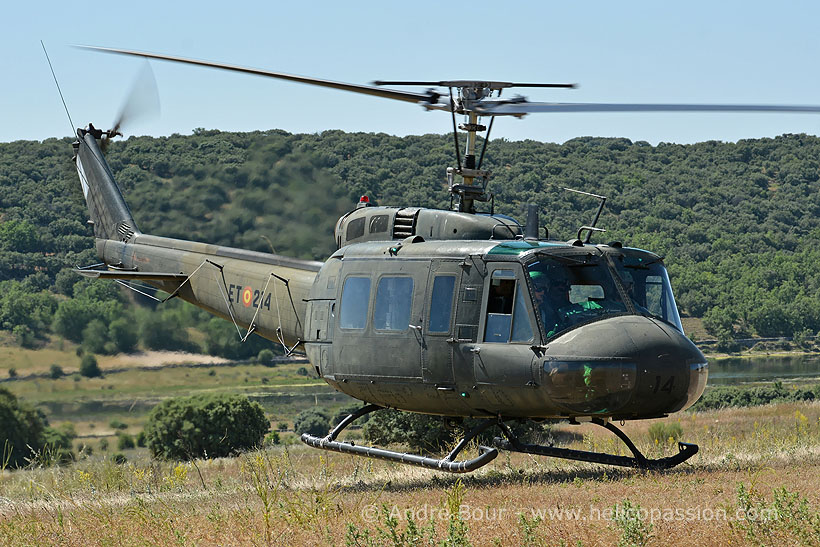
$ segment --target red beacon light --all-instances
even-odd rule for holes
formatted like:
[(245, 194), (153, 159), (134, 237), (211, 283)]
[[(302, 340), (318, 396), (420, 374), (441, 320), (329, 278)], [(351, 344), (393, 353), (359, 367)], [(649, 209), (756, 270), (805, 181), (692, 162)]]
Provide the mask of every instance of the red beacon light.
[(366, 195), (362, 195), (359, 200), (358, 205), (357, 203), (357, 208), (366, 207), (370, 206), (370, 200), (368, 196)]

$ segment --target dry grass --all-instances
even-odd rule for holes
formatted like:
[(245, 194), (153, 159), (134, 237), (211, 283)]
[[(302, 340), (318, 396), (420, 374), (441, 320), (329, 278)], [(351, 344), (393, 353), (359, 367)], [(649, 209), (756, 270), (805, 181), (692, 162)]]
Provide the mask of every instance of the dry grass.
[[(587, 545), (640, 544), (648, 539), (650, 545), (689, 544), (698, 545), (820, 543), (820, 404), (777, 405), (679, 416), (686, 440), (700, 444), (702, 451), (689, 462), (667, 472), (643, 472), (504, 453), (488, 466), (471, 475), (456, 477), (418, 468), (313, 450), (306, 447), (274, 448), (230, 459), (200, 460), (195, 465), (139, 460), (119, 466), (109, 461), (83, 461), (67, 467), (7, 472), (0, 475), (0, 544), (136, 545), (153, 544), (264, 544), (285, 545), (309, 544), (398, 545), (418, 538), (462, 544), (465, 536), (473, 545)], [(619, 451), (608, 432), (593, 426), (571, 426), (584, 439), (573, 444), (577, 448)], [(675, 449), (670, 443), (652, 444), (647, 433), (649, 422), (635, 422), (624, 427), (645, 452), (655, 457)], [(735, 520), (739, 509), (766, 512), (778, 508), (777, 518), (763, 522)], [(802, 512), (798, 508), (801, 497), (807, 500)]]

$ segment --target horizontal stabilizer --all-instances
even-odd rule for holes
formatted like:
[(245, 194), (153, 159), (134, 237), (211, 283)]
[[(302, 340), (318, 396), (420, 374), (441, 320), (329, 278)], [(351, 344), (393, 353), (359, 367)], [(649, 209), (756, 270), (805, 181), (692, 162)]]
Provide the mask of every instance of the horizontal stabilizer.
[(185, 281), (189, 276), (179, 273), (165, 273), (147, 272), (125, 271), (114, 271), (87, 269), (78, 269), (77, 272), (84, 276), (91, 278), (110, 279), (135, 280), (158, 281)]

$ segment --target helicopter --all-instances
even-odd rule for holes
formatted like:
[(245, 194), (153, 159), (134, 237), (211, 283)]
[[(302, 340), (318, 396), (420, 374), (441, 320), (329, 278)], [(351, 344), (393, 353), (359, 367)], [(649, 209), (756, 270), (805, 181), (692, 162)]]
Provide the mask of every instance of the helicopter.
[[(481, 169), (495, 117), (550, 112), (820, 112), (818, 106), (686, 104), (595, 104), (531, 102), (522, 96), (500, 97), (509, 88), (573, 88), (576, 84), (524, 83), (470, 80), (428, 81), (377, 81), (369, 85), (351, 84), (207, 61), (122, 49), (79, 46), (94, 51), (189, 64), (297, 82), (407, 102), (451, 114), (456, 165), (446, 169), (451, 206), (444, 210), (407, 206), (374, 206), (366, 196), (334, 225), (336, 252), (322, 262), (145, 234), (139, 230), (103, 154), (102, 145), (120, 131), (77, 128), (74, 159), (93, 228), (100, 265), (77, 269), (84, 276), (128, 283), (138, 281), (180, 298), (246, 329), (243, 340), (253, 333), (282, 344), (288, 353), (305, 353), (317, 375), (335, 389), (366, 403), (322, 437), (304, 433), (300, 440), (315, 448), (409, 464), (451, 473), (471, 472), (491, 462), (502, 450), (642, 469), (669, 469), (696, 455), (698, 446), (680, 441), (676, 455), (648, 459), (614, 422), (659, 418), (690, 408), (702, 395), (708, 379), (708, 360), (684, 332), (662, 256), (618, 242), (592, 243), (592, 236), (605, 231), (597, 226), (606, 197), (570, 189), (601, 201), (592, 221), (567, 242), (541, 237), (536, 209), (530, 206), (525, 224), (494, 212), (494, 197), (488, 192), (489, 170)], [(388, 408), (475, 422), (446, 456), (437, 458), (338, 440), (340, 434), (357, 419)], [(615, 434), (632, 454), (626, 456), (523, 442), (509, 425), (515, 421), (548, 419), (597, 424)], [(501, 431), (490, 445), (479, 444), (476, 457), (458, 459), (466, 447), (492, 426)], [(395, 87), (425, 88), (424, 92), (399, 90)], [(479, 204), (489, 204), (490, 212), (478, 212)], [(458, 131), (466, 133), (463, 154)], [(486, 132), (480, 152), (477, 135)]]

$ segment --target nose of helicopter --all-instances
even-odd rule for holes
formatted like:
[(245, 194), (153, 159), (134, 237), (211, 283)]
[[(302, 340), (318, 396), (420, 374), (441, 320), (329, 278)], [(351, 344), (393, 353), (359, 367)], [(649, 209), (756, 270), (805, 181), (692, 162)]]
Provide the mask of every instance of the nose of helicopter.
[(683, 333), (662, 321), (642, 316), (624, 316), (608, 319), (582, 326), (567, 333), (549, 344), (543, 363), (544, 380), (543, 385), (551, 399), (570, 413), (607, 415), (622, 418), (659, 416), (688, 408), (700, 397), (706, 385), (708, 366), (705, 356)]

